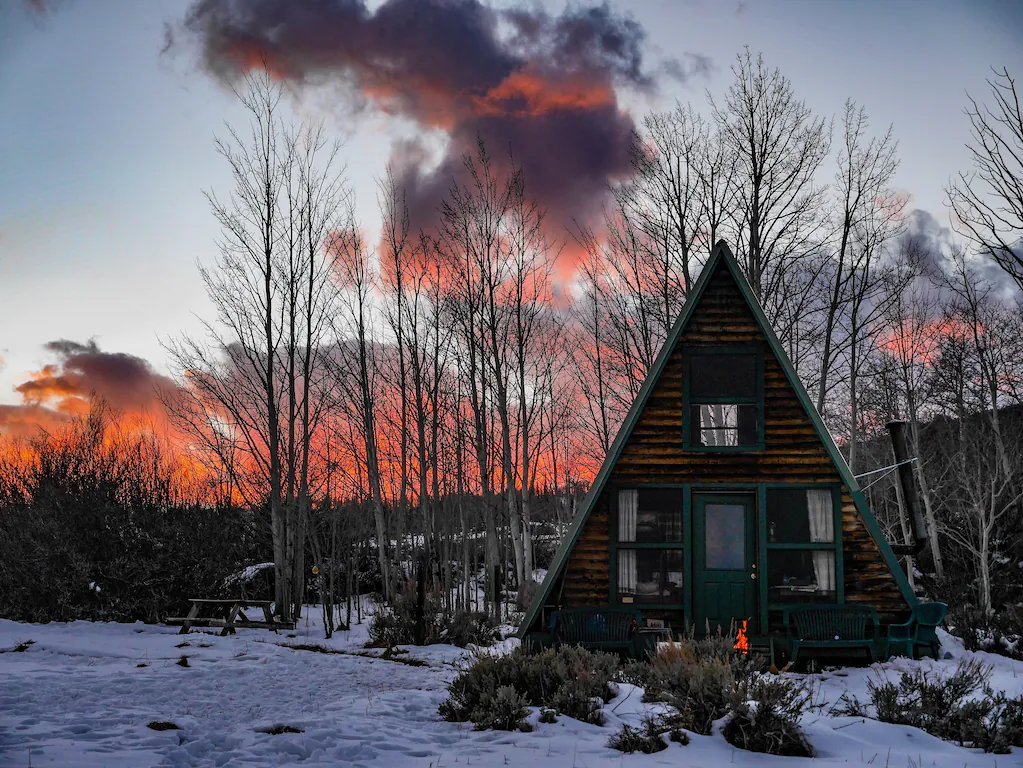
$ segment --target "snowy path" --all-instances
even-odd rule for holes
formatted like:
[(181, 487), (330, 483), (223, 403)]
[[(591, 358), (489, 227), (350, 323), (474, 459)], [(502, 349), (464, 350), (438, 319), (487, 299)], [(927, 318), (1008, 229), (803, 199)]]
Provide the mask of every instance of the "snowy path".
[[(294, 638), (250, 630), (225, 638), (204, 634), (176, 635), (176, 629), (156, 626), (87, 623), (31, 625), (0, 621), (0, 740), (0, 766), (52, 767), (353, 765), (452, 768), (456, 766), (576, 766), (666, 765), (711, 768), (718, 765), (769, 766), (790, 764), (794, 761), (733, 750), (720, 736), (694, 737), (692, 744), (649, 756), (623, 756), (606, 748), (606, 738), (622, 721), (636, 722), (645, 707), (630, 685), (609, 706), (609, 722), (603, 729), (563, 717), (530, 733), (474, 732), (470, 726), (443, 722), (436, 713), (462, 651), (445, 645), (411, 651), (430, 666), (418, 667), (385, 660), (289, 649), (281, 644), (307, 642), (363, 654), (364, 626), (325, 643), (316, 627), (305, 628)], [(916, 730), (856, 719), (826, 716), (827, 706), (804, 717), (804, 726), (818, 754), (815, 764), (867, 764), (895, 768), (1023, 765), (1023, 754), (995, 756), (954, 747)], [(817, 701), (833, 702), (846, 690), (864, 697), (866, 678), (880, 669), (835, 673), (819, 678)], [(998, 664), (994, 685), (1014, 694), (1023, 693), (1023, 665), (988, 656)], [(258, 730), (280, 724), (301, 728), (303, 733), (271, 735)], [(152, 720), (174, 721), (182, 730), (154, 731), (146, 726)], [(18, 642), (34, 640), (24, 653), (11, 652)], [(175, 664), (183, 653), (189, 656), (188, 668)], [(903, 659), (889, 668), (914, 664)]]

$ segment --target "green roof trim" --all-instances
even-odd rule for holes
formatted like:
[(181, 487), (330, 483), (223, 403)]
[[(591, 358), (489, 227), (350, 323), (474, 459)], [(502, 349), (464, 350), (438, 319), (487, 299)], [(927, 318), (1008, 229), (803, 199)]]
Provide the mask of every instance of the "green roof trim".
[(537, 619), (566, 563), (567, 559), (608, 480), (671, 354), (676, 346), (715, 272), (722, 266), (729, 272), (750, 309), (773, 354), (777, 359), (845, 485), (854, 499), (857, 509), (909, 605), (914, 606), (918, 601), (889, 544), (868, 506), (850, 469), (831, 434), (812, 402), (746, 278), (724, 240), (720, 240), (715, 246), (677, 319), (652, 365), (601, 466), (579, 510), (553, 556), (552, 563), (519, 628), (516, 636), (523, 638)]

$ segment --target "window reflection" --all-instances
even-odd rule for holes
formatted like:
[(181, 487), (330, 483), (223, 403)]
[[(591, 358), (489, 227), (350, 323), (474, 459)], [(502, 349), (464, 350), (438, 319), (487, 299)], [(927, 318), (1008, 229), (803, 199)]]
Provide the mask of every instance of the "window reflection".
[(795, 602), (833, 601), (836, 597), (835, 551), (831, 550), (788, 549), (770, 551), (768, 559), (768, 585), (771, 601), (776, 603)]
[(769, 544), (778, 543), (834, 543), (834, 506), (831, 488), (822, 489), (767, 489), (767, 520)]
[(683, 554), (681, 550), (645, 549), (624, 549), (618, 551), (618, 596), (632, 598), (632, 602), (642, 604), (681, 604), (683, 600)]

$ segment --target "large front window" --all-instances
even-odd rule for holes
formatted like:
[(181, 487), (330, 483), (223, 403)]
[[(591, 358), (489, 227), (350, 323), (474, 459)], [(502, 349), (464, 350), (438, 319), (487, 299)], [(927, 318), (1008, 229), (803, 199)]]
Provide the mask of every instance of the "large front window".
[(683, 581), (684, 563), (682, 522), (683, 518), (682, 495), (680, 489), (628, 489), (619, 491), (617, 499), (617, 594), (620, 602), (625, 603), (660, 605), (681, 605), (683, 601)]
[(791, 489), (767, 489), (767, 578), (769, 601), (776, 604), (799, 602), (834, 602), (837, 598), (837, 544), (834, 493), (831, 488)]
[(688, 424), (685, 439), (687, 449), (757, 449), (762, 447), (761, 403), (762, 399), (758, 356), (755, 351), (741, 352), (718, 350), (698, 350), (687, 355), (685, 395)]

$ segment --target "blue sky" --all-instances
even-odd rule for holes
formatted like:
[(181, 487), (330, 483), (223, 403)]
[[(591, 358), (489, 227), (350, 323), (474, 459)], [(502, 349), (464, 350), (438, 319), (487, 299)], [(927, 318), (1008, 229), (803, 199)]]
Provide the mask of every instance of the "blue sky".
[[(181, 20), (189, 4), (170, 0), (65, 0), (40, 17), (17, 0), (0, 2), (0, 320), (0, 403), (19, 401), (12, 388), (49, 359), (42, 345), (54, 339), (95, 340), (105, 350), (139, 355), (163, 372), (166, 363), (158, 340), (197, 327), (193, 314), (210, 315), (194, 263), (213, 258), (217, 231), (202, 195), (204, 188), (227, 192), (230, 180), (212, 145), (213, 134), (241, 117), (230, 95), (203, 72), (186, 43), (162, 55), (165, 25)], [(730, 65), (745, 44), (792, 80), (797, 95), (819, 114), (835, 115), (849, 96), (865, 106), (877, 131), (893, 123), (903, 161), (896, 181), (918, 207), (947, 223), (942, 187), (954, 172), (968, 167), (965, 90), (983, 98), (991, 65), (1023, 75), (1023, 3), (925, 0), (725, 0), (635, 0), (611, 4), (632, 14), (647, 31), (647, 62), (691, 52), (711, 58), (710, 73), (681, 83), (664, 80), (655, 94), (621, 94), (622, 101), (638, 118), (648, 109), (669, 107), (676, 98), (705, 104), (704, 90), (720, 97), (731, 80)], [(353, 119), (324, 92), (295, 106), (303, 115), (324, 118), (333, 129), (347, 133), (346, 160), (366, 231), (375, 231), (375, 179), (384, 169), (393, 139), (409, 134), (409, 123), (369, 112)], [(553, 14), (564, 4), (548, 3)]]

